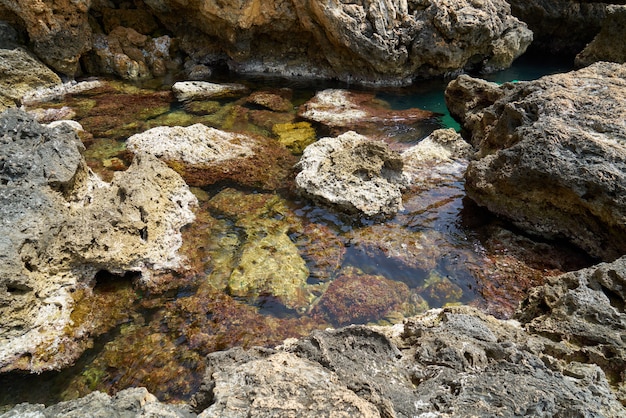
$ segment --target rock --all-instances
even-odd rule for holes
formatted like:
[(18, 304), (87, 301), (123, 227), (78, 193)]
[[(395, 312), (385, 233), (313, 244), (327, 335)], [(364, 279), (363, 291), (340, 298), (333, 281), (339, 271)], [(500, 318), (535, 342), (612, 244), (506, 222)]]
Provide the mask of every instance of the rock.
[[(334, 414), (358, 414), (355, 405), (374, 406), (373, 416), (428, 416), (443, 415), (452, 417), (475, 416), (535, 416), (580, 415), (621, 416), (625, 410), (612, 392), (603, 371), (593, 364), (584, 364), (568, 358), (560, 359), (541, 351), (551, 341), (541, 336), (529, 334), (514, 321), (500, 321), (467, 307), (450, 307), (445, 309), (433, 310), (392, 327), (352, 326), (335, 330), (315, 331), (307, 338), (289, 341), (274, 350), (260, 349), (245, 351), (237, 349), (211, 354), (204, 383), (192, 402), (201, 416), (241, 416), (248, 413), (261, 417), (281, 415), (293, 416), (292, 408), (300, 408), (297, 416), (319, 415), (327, 402), (335, 403)], [(310, 412), (308, 405), (319, 405), (320, 411)], [(345, 388), (350, 390), (350, 399), (345, 396)], [(363, 409), (360, 416), (371, 413)], [(336, 400), (340, 394), (344, 402)]]
[(626, 62), (626, 45), (622, 42), (615, 42), (619, 39), (625, 39), (626, 35), (626, 6), (611, 6), (607, 8), (607, 15), (605, 19), (602, 23), (602, 27), (600, 31), (590, 43), (576, 56), (575, 65), (579, 67), (583, 67), (599, 61), (606, 61), (620, 63)]
[(23, 48), (15, 46), (10, 48), (0, 48), (0, 112), (10, 107), (15, 107), (21, 105), (23, 97), (29, 93), (44, 88), (56, 87), (62, 84), (61, 79), (51, 70), (34, 57)]
[(524, 22), (533, 33), (533, 43), (531, 48), (546, 56), (553, 54), (573, 56), (581, 51), (594, 37), (599, 31), (606, 14), (607, 3), (618, 3), (624, 0), (615, 0), (604, 2), (599, 2), (584, 0), (506, 0), (510, 5), (512, 15)]
[(255, 91), (248, 97), (247, 102), (260, 106), (276, 112), (289, 112), (293, 110), (294, 106), (291, 102), (290, 98), (292, 94), (291, 90), (283, 89), (284, 90), (270, 91)]
[(335, 138), (323, 138), (305, 149), (297, 167), (300, 171), (296, 177), (296, 184), (301, 193), (347, 212), (361, 214), (371, 218), (392, 216), (403, 208), (401, 192), (408, 184), (406, 176), (402, 172), (402, 160), (399, 154), (390, 150), (384, 143), (376, 142), (354, 132), (350, 131)]
[(140, 416), (151, 417), (186, 418), (196, 417), (188, 408), (160, 403), (158, 399), (144, 388), (132, 388), (118, 392), (115, 396), (110, 396), (101, 392), (94, 392), (82, 398), (58, 403), (47, 407), (41, 404), (20, 404), (0, 417), (5, 418), (20, 417), (65, 418), (86, 416), (97, 417), (136, 417)]
[(188, 184), (194, 186), (204, 186), (227, 180), (234, 181), (246, 186), (263, 188), (271, 190), (281, 187), (288, 174), (292, 172), (292, 166), (295, 160), (288, 150), (274, 140), (258, 136), (226, 132), (198, 124), (187, 127), (157, 127), (132, 136), (127, 141), (127, 148), (133, 152), (150, 153), (166, 162), (183, 177)]
[(150, 281), (150, 271), (179, 268), (182, 261), (176, 251), (181, 244), (180, 228), (194, 219), (191, 207), (197, 202), (180, 177), (161, 162), (150, 156), (138, 156), (127, 171), (116, 173), (112, 183), (104, 183), (88, 169), (81, 155), (83, 147), (73, 128), (63, 124), (53, 129), (37, 124), (25, 112), (10, 110), (0, 115), (1, 140), (0, 201), (0, 313), (3, 319), (0, 329), (0, 371), (23, 370), (34, 372), (61, 368), (73, 362), (88, 345), (90, 325), (71, 318), (74, 305), (74, 290), (92, 288), (96, 272), (103, 270), (120, 274), (130, 271), (142, 272), (144, 281)]
[(249, 90), (246, 86), (234, 83), (226, 84), (219, 84), (202, 81), (187, 81), (183, 82), (177, 82), (172, 86), (172, 90), (178, 100), (184, 102), (198, 100), (217, 99), (235, 97), (245, 94)]
[(593, 267), (569, 273), (549, 279), (547, 284), (532, 289), (525, 300), (521, 304), (515, 316), (531, 333), (548, 337), (545, 351), (554, 353), (563, 359), (585, 359), (580, 361), (597, 364), (606, 374), (608, 379), (614, 386), (619, 400), (626, 405), (626, 342), (623, 337), (626, 333), (626, 257), (622, 257), (611, 264), (603, 263)]
[(438, 76), (464, 69), (495, 70), (509, 65), (514, 58), (522, 54), (532, 39), (532, 34), (523, 23), (511, 16), (509, 5), (503, 0), (487, 0), (478, 2), (465, 0), (445, 1), (395, 2), (380, 0), (374, 2), (330, 3), (314, 0), (301, 0), (291, 3), (269, 1), (262, 4), (250, 1), (235, 5), (214, 2), (160, 2), (146, 2), (161, 22), (181, 38), (181, 47), (192, 60), (200, 64), (226, 58), (232, 71), (248, 73), (265, 73), (322, 78), (334, 78), (353, 83), (384, 84), (408, 84), (416, 77)]
[[(626, 128), (622, 122), (626, 117), (626, 65), (598, 63), (579, 71), (544, 77), (533, 82), (508, 83), (500, 87), (460, 76), (446, 88), (446, 101), (469, 132), (472, 143), (479, 151), (466, 172), (466, 188), (468, 195), (480, 205), (511, 220), (521, 229), (548, 238), (565, 238), (595, 257), (612, 260), (626, 253)], [(476, 97), (467, 105), (461, 104), (472, 90), (472, 85), (479, 87)], [(466, 113), (455, 113), (466, 107)]]
[(54, 2), (54, 7), (50, 7), (38, 2), (31, 2), (25, 3), (18, 0), (5, 0), (2, 5), (19, 17), (23, 29), (28, 32), (28, 36), (35, 54), (38, 58), (58, 72), (71, 77), (75, 76), (79, 70), (79, 60), (82, 54), (88, 51), (91, 47), (91, 29), (88, 22), (89, 1), (81, 0), (59, 0)]

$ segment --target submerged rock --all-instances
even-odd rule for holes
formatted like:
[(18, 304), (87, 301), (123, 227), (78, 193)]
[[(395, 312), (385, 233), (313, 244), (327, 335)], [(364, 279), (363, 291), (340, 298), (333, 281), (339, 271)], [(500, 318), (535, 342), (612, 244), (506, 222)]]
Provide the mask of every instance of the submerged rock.
[(299, 172), (296, 177), (296, 185), (303, 194), (347, 212), (361, 214), (371, 218), (392, 216), (403, 208), (401, 192), (408, 184), (407, 179), (402, 171), (402, 160), (399, 154), (390, 150), (384, 143), (373, 141), (354, 132), (350, 131), (335, 138), (323, 138), (306, 148), (298, 164)]
[(287, 149), (269, 138), (228, 132), (208, 127), (202, 124), (196, 124), (188, 127), (175, 126), (171, 127), (156, 127), (130, 137), (127, 141), (127, 146), (130, 151), (148, 153), (152, 154), (166, 162), (183, 177), (188, 184), (194, 186), (205, 186), (228, 180), (247, 186), (256, 187), (272, 190), (282, 186), (290, 173), (295, 159)]
[(53, 129), (38, 124), (23, 112), (11, 110), (0, 115), (3, 166), (0, 172), (0, 210), (2, 214), (0, 246), (0, 313), (3, 319), (0, 329), (0, 371), (20, 369), (37, 372), (63, 367), (77, 358), (86, 347), (91, 324), (73, 322), (70, 316), (74, 306), (74, 290), (91, 288), (97, 272), (103, 270), (120, 274), (129, 271), (142, 272), (144, 281), (149, 281), (151, 270), (179, 268), (182, 260), (176, 252), (181, 244), (180, 228), (194, 219), (190, 208), (197, 201), (180, 177), (155, 158), (148, 156), (137, 157), (129, 170), (116, 173), (111, 184), (99, 180), (87, 167), (81, 155), (83, 147), (73, 130), (65, 124)]
[[(579, 71), (549, 76), (530, 82), (510, 83), (500, 86), (462, 76), (451, 82), (446, 90), (446, 100), (451, 110), (470, 133), (472, 144), (480, 151), (469, 165), (466, 175), (467, 194), (480, 205), (511, 220), (523, 230), (548, 238), (565, 238), (594, 256), (611, 261), (626, 252), (626, 125), (626, 65), (598, 63)], [(477, 86), (476, 94), (468, 106), (466, 99)]]

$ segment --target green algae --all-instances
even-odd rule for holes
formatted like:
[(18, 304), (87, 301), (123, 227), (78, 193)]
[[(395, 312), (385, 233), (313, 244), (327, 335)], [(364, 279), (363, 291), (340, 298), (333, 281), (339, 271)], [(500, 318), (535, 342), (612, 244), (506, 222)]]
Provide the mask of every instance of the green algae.
[(280, 123), (276, 124), (272, 127), (272, 131), (277, 137), (279, 142), (286, 146), (294, 155), (301, 155), (306, 147), (317, 140), (317, 135), (314, 129), (309, 122), (297, 122), (295, 123)]

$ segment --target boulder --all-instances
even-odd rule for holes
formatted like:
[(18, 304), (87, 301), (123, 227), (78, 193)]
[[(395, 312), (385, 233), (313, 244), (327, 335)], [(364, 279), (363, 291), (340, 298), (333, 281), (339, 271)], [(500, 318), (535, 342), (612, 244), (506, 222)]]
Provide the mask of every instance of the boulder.
[(244, 73), (271, 73), (289, 76), (304, 76), (322, 78), (336, 78), (348, 82), (395, 85), (408, 84), (416, 77), (431, 77), (470, 68), (491, 71), (506, 67), (527, 48), (532, 39), (532, 34), (523, 23), (511, 16), (509, 5), (503, 0), (470, 1), (466, 0), (443, 1), (395, 2), (384, 0), (370, 2), (358, 1), (349, 3), (300, 0), (289, 3), (275, 0), (261, 3), (249, 0), (234, 4), (197, 1), (179, 2), (146, 1), (147, 5), (164, 25), (181, 39), (181, 47), (194, 63), (201, 65), (225, 59), (232, 70)]
[(103, 182), (88, 169), (81, 154), (83, 147), (74, 130), (66, 123), (54, 128), (47, 128), (33, 121), (25, 112), (9, 110), (0, 115), (1, 135), (0, 208), (0, 314), (3, 319), (0, 329), (0, 371), (23, 370), (34, 372), (61, 368), (73, 362), (86, 348), (91, 326), (71, 318), (74, 305), (74, 291), (93, 287), (95, 274), (103, 269), (119, 275), (129, 271), (141, 272), (145, 281), (150, 282), (150, 271), (179, 268), (183, 262), (177, 252), (182, 243), (180, 228), (194, 219), (191, 208), (197, 201), (179, 176), (154, 157), (139, 155), (127, 171), (116, 173), (111, 184)]
[(600, 31), (590, 43), (576, 56), (575, 65), (579, 67), (586, 66), (599, 61), (606, 61), (620, 63), (626, 62), (626, 45), (618, 40), (626, 39), (626, 5), (620, 6), (611, 6), (607, 8), (607, 15), (602, 23), (602, 27)]
[(402, 159), (398, 153), (389, 149), (384, 143), (371, 140), (352, 131), (348, 131), (340, 136), (323, 138), (307, 147), (297, 165), (299, 172), (296, 177), (296, 184), (300, 192), (307, 196), (346, 212), (359, 214), (369, 218), (389, 217), (394, 215), (403, 208), (401, 191), (408, 185), (408, 180), (402, 171)]
[(240, 84), (232, 83), (220, 84), (202, 81), (186, 81), (174, 83), (172, 90), (179, 101), (185, 102), (190, 101), (236, 97), (245, 94), (248, 90), (246, 86)]
[(466, 188), (468, 196), (482, 206), (513, 221), (517, 226), (533, 234), (552, 239), (565, 238), (594, 256), (612, 261), (626, 252), (626, 127), (623, 122), (626, 117), (626, 65), (598, 63), (579, 71), (548, 76), (532, 82), (509, 83), (499, 86), (462, 76), (451, 82), (446, 90), (446, 100), (452, 113), (463, 123), (473, 145), (479, 150), (466, 173)]
[(217, 183), (221, 181), (233, 181), (246, 186), (262, 188), (272, 190), (282, 186), (285, 179), (291, 173), (295, 159), (287, 149), (276, 141), (264, 137), (223, 131), (200, 124), (196, 124), (188, 127), (175, 126), (171, 127), (156, 127), (130, 137), (127, 141), (127, 148), (133, 152), (149, 153), (166, 162), (183, 177), (188, 184), (194, 186), (203, 186)]

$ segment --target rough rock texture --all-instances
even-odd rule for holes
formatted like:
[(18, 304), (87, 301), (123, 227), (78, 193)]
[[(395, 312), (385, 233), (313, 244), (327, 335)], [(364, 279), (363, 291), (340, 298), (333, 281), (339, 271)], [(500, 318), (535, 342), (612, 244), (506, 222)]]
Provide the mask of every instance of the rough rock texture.
[(402, 171), (402, 160), (399, 154), (390, 150), (384, 143), (373, 141), (352, 131), (349, 131), (335, 138), (323, 138), (306, 148), (298, 164), (299, 172), (296, 177), (296, 185), (303, 194), (350, 213), (362, 214), (368, 217), (385, 217), (392, 216), (403, 208), (401, 192), (409, 183)]
[(79, 71), (79, 60), (82, 54), (91, 49), (91, 29), (88, 23), (88, 12), (91, 2), (87, 0), (64, 0), (36, 1), (2, 0), (0, 4), (17, 16), (28, 34), (33, 50), (37, 57), (58, 72), (72, 77)]
[(531, 333), (546, 336), (550, 340), (545, 351), (567, 360), (595, 363), (602, 368), (609, 381), (616, 389), (618, 398), (626, 406), (626, 321), (626, 256), (610, 264), (603, 264), (550, 279), (548, 283), (543, 286), (532, 289), (526, 300), (522, 303), (516, 316), (527, 328)]
[(617, 0), (602, 2), (571, 0), (507, 0), (511, 7), (511, 13), (516, 17), (528, 25), (534, 36), (532, 48), (541, 52), (545, 56), (551, 54), (561, 54), (573, 56), (582, 50), (594, 37), (599, 32), (606, 14), (607, 3), (623, 4), (623, 0)]
[(544, 77), (535, 81), (500, 86), (462, 76), (451, 82), (446, 90), (446, 100), (452, 112), (469, 132), (473, 145), (480, 150), (466, 171), (466, 188), (468, 195), (480, 205), (508, 218), (524, 230), (549, 238), (566, 238), (593, 256), (613, 260), (626, 252), (626, 86), (626, 65), (598, 63), (579, 71)]
[(186, 407), (180, 407), (160, 403), (155, 396), (151, 394), (144, 388), (133, 388), (121, 391), (114, 396), (110, 396), (100, 392), (94, 392), (80, 399), (62, 402), (48, 407), (41, 404), (20, 404), (0, 417), (5, 418), (31, 417), (36, 418), (69, 418), (92, 417), (115, 417), (124, 418), (147, 417), (188, 418), (196, 416)]
[(13, 39), (18, 40), (16, 35), (14, 39), (8, 32), (8, 37), (0, 41), (0, 112), (10, 107), (19, 106), (22, 102), (23, 96), (38, 89), (54, 87), (62, 84), (61, 79), (52, 71), (26, 50), (22, 47), (10, 41)]
[(626, 62), (626, 44), (620, 40), (626, 39), (626, 6), (612, 6), (607, 8), (607, 15), (602, 24), (602, 28), (599, 33), (576, 57), (575, 64), (580, 67), (586, 66), (599, 61), (606, 61), (620, 63)]
[(170, 127), (159, 127), (131, 136), (127, 141), (127, 148), (134, 152), (151, 153), (166, 162), (183, 177), (188, 184), (194, 186), (205, 186), (225, 180), (234, 181), (246, 186), (259, 187), (272, 190), (281, 185), (286, 176), (291, 173), (295, 159), (285, 147), (269, 138), (228, 132), (208, 127), (202, 124), (197, 124), (187, 127), (176, 126)]
[(194, 216), (190, 208), (196, 201), (181, 178), (154, 157), (138, 156), (127, 171), (115, 174), (112, 183), (104, 183), (88, 170), (81, 155), (82, 144), (71, 127), (65, 124), (53, 129), (37, 124), (24, 112), (9, 110), (0, 115), (0, 285), (0, 314), (3, 319), (0, 329), (0, 370), (23, 369), (37, 372), (62, 367), (74, 360), (86, 348), (77, 341), (89, 336), (89, 324), (73, 323), (70, 317), (74, 304), (72, 292), (78, 288), (91, 288), (96, 273), (101, 270), (121, 274), (128, 271), (142, 272), (145, 280), (149, 282), (151, 269), (178, 268), (181, 260), (176, 251), (182, 243), (179, 231), (181, 227), (192, 221)]
[[(533, 35), (524, 25), (511, 16), (508, 4), (501, 0), (473, 2), (464, 0), (444, 1), (395, 2), (384, 0), (369, 2), (361, 1), (346, 3), (336, 1), (302, 0), (292, 2), (247, 0), (234, 4), (225, 4), (215, 1), (203, 2), (201, 7), (194, 1), (182, 5), (170, 2), (146, 2), (169, 28), (179, 28), (183, 48), (193, 60), (200, 63), (209, 61), (216, 56), (226, 56), (230, 67), (241, 72), (268, 72), (296, 75), (335, 77), (345, 81), (384, 84), (409, 83), (415, 76), (434, 76), (469, 67), (490, 70), (506, 67), (525, 50)], [(189, 19), (183, 30), (180, 19)]]
[(234, 83), (225, 84), (221, 84), (199, 81), (174, 82), (172, 89), (178, 101), (208, 100), (206, 99), (219, 99), (239, 96), (245, 94), (248, 90), (246, 86)]

